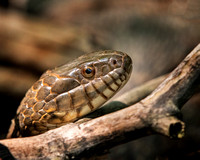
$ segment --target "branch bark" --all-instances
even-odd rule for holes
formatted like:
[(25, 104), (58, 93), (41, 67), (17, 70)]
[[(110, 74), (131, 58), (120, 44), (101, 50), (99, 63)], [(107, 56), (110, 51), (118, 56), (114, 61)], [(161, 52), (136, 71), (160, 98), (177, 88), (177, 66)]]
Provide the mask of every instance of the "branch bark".
[[(200, 75), (200, 43), (181, 63), (168, 77), (168, 78), (157, 87), (157, 89), (144, 99), (137, 103), (121, 110), (102, 116), (80, 124), (76, 123), (71, 123), (56, 129), (52, 130), (40, 135), (32, 137), (11, 139), (1, 140), (0, 143), (8, 147), (12, 155), (18, 159), (43, 159), (47, 158), (52, 159), (56, 158), (58, 159), (83, 157), (92, 150), (96, 152), (101, 148), (102, 150), (109, 149), (118, 144), (151, 134), (157, 133), (174, 138), (183, 138), (185, 125), (179, 118), (180, 110), (183, 105), (193, 94), (197, 85), (199, 85)], [(130, 104), (126, 100), (125, 103)]]

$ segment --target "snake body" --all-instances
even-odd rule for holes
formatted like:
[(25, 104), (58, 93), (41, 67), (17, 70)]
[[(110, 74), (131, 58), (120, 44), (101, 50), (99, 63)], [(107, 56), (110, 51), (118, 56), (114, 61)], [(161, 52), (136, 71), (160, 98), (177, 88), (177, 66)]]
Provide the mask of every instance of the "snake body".
[(47, 70), (33, 86), (28, 90), (19, 107), (18, 108), (16, 116), (14, 119), (7, 137), (31, 136), (43, 133), (47, 131), (58, 127), (70, 122), (73, 122), (83, 116), (97, 109), (115, 94), (127, 81), (129, 79), (132, 67), (132, 63), (131, 59), (127, 54), (117, 51), (106, 50), (108, 51), (103, 51), (86, 54), (64, 65), (51, 70)]

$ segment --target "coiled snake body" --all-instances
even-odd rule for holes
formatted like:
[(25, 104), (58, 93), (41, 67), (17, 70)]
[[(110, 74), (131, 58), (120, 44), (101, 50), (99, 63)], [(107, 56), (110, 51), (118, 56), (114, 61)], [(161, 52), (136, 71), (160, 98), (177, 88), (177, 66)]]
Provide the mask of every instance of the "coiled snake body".
[(132, 65), (131, 59), (127, 54), (120, 52), (107, 50), (109, 51), (103, 51), (86, 54), (69, 63), (51, 70), (47, 70), (33, 86), (28, 90), (17, 111), (16, 117), (13, 120), (7, 137), (31, 136), (46, 132), (51, 129), (56, 128), (70, 122), (73, 122), (79, 118), (95, 110), (109, 99), (125, 84), (130, 76)]

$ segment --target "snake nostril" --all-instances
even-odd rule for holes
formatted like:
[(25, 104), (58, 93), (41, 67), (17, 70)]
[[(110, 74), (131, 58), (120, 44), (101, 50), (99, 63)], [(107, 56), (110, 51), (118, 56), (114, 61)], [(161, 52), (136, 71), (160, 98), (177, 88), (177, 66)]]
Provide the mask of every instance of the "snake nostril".
[(113, 65), (116, 65), (117, 64), (117, 60), (114, 59), (113, 61)]
[(112, 68), (116, 68), (121, 67), (122, 61), (121, 59), (117, 57), (118, 58), (112, 57), (109, 62), (109, 63)]

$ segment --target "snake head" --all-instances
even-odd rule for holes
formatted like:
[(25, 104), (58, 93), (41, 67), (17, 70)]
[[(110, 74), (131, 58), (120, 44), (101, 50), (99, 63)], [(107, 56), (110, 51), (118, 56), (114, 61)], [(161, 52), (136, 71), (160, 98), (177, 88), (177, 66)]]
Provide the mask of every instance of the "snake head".
[(86, 54), (66, 64), (44, 73), (36, 83), (28, 90), (17, 111), (16, 122), (18, 125), (18, 135), (26, 136), (39, 134), (51, 129), (56, 128), (70, 122), (74, 122), (74, 121), (98, 108), (114, 95), (129, 79), (132, 67), (132, 63), (131, 59), (127, 54), (117, 51), (106, 50), (108, 51), (103, 51)]

